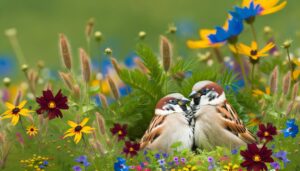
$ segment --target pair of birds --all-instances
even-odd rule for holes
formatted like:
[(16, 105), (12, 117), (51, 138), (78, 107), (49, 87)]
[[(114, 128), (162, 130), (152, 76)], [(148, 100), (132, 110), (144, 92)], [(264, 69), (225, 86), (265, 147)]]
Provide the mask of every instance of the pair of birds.
[(193, 86), (192, 91), (189, 97), (193, 99), (188, 107), (189, 100), (179, 93), (170, 94), (160, 99), (156, 106), (155, 115), (151, 122), (149, 127), (142, 138), (140, 144), (141, 149), (150, 149), (168, 152), (172, 152), (172, 144), (180, 141), (182, 145), (176, 150), (191, 149), (194, 147), (210, 150), (217, 146), (221, 146), (231, 148), (237, 148), (244, 145), (256, 142), (255, 137), (247, 129), (243, 123), (239, 118), (237, 113), (227, 101), (225, 95), (225, 93), (221, 86), (211, 81), (199, 81)]

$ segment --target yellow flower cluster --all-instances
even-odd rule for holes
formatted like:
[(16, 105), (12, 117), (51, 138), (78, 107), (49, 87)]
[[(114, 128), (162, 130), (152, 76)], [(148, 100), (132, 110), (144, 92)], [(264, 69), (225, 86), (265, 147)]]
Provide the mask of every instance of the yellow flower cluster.
[(25, 168), (25, 170), (41, 171), (45, 171), (45, 168), (48, 167), (48, 162), (49, 158), (48, 157), (38, 156), (34, 154), (32, 158), (27, 159), (23, 160), (20, 160), (21, 165)]
[(171, 169), (171, 171), (197, 171), (198, 170), (196, 166), (190, 165), (186, 165), (186, 166), (182, 168), (177, 170), (175, 169)]

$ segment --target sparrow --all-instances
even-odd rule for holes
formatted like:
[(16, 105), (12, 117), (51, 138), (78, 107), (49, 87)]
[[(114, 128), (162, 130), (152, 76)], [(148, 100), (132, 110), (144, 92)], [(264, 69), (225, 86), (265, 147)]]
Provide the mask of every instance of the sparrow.
[(140, 149), (148, 149), (171, 153), (172, 151), (171, 145), (177, 142), (181, 142), (181, 146), (176, 149), (180, 151), (184, 149), (191, 149), (193, 142), (193, 129), (192, 122), (193, 114), (189, 106), (187, 105), (190, 101), (181, 94), (177, 93), (173, 93), (166, 96), (159, 100), (155, 108), (155, 115), (152, 120), (149, 127), (144, 134), (140, 142)]
[(239, 118), (237, 113), (231, 105), (227, 102), (226, 98), (225, 93), (222, 87), (215, 83), (211, 81), (199, 81), (193, 86), (192, 91), (189, 97), (192, 98), (191, 107), (194, 112), (195, 125), (194, 132), (194, 141), (196, 147), (204, 149), (212, 150), (214, 147), (219, 146), (227, 147), (233, 149), (235, 149), (241, 146), (248, 144), (255, 143), (256, 139), (251, 132), (247, 129), (243, 123)]

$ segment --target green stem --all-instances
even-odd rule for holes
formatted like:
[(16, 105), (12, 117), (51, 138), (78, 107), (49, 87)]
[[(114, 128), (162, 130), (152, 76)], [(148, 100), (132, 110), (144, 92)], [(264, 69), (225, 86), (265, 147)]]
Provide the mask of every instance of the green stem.
[(286, 48), (288, 58), (290, 66), (291, 72), (291, 76), (293, 84), (295, 81), (293, 76), (294, 70), (291, 59), (290, 55), (289, 48)]
[(250, 25), (253, 37), (256, 43), (257, 41), (257, 36), (255, 28), (253, 23), (251, 24)]
[(242, 74), (245, 84), (246, 88), (248, 86), (248, 82), (245, 70), (244, 64), (241, 58), (240, 57), (239, 53), (238, 52), (237, 44), (235, 42), (234, 46), (236, 53), (234, 53), (234, 55), (236, 58), (236, 59), (240, 66)]
[(11, 45), (14, 51), (19, 62), (20, 66), (26, 62), (24, 61), (26, 61), (24, 56), (20, 45), (18, 39), (16, 35), (13, 35), (8, 37)]
[(252, 67), (252, 78), (251, 79), (252, 83), (251, 86), (253, 90), (254, 86), (253, 88), (254, 82), (254, 76), (255, 68), (255, 64), (253, 62)]

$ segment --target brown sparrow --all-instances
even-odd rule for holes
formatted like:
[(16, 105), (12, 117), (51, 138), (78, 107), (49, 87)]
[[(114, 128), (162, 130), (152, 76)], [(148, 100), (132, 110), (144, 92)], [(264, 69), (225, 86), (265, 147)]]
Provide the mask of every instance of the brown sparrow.
[(172, 152), (172, 147), (171, 149), (172, 144), (177, 142), (181, 142), (181, 146), (176, 149), (178, 150), (187, 149), (191, 149), (193, 142), (193, 128), (191, 125), (191, 113), (193, 114), (187, 104), (190, 101), (181, 94), (177, 93), (173, 93), (166, 96), (159, 100), (156, 106), (155, 111), (155, 115), (151, 122), (149, 127), (142, 138), (140, 144), (141, 149), (145, 148), (148, 149), (157, 150), (165, 152)]
[(222, 87), (215, 83), (211, 81), (201, 81), (193, 85), (192, 92), (189, 97), (193, 99), (191, 103), (191, 107), (194, 112), (195, 122), (195, 131), (194, 135), (195, 141), (195, 145), (200, 148), (208, 149), (212, 149), (217, 146), (223, 146), (231, 148), (237, 148), (248, 143), (252, 143), (257, 142), (255, 138), (247, 129), (243, 123), (239, 118), (237, 112), (233, 108), (227, 101)]

